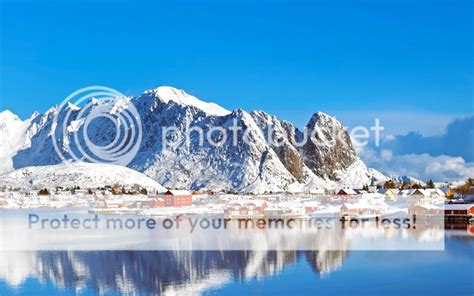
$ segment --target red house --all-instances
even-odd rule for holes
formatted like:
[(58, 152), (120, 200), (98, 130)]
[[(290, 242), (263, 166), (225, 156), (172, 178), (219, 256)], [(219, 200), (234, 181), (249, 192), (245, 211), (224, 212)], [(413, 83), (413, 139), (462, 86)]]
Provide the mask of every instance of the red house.
[(348, 195), (350, 196), (357, 195), (357, 191), (356, 193), (353, 189), (347, 188), (343, 188), (339, 190), (336, 194), (339, 195)]
[(164, 205), (167, 207), (179, 207), (192, 206), (192, 194), (189, 192), (185, 190), (168, 190), (163, 196), (164, 201)]
[(445, 204), (444, 207), (444, 212), (445, 216), (450, 217), (470, 217), (474, 216), (474, 204)]
[(336, 194), (337, 197), (342, 199), (343, 202), (345, 202), (349, 201), (358, 194), (352, 189), (348, 188), (341, 188)]

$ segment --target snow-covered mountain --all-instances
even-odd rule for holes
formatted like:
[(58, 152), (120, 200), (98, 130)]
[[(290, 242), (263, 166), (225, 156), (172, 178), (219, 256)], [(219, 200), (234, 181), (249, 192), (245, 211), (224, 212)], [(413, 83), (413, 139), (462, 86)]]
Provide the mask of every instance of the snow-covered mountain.
[[(168, 188), (256, 193), (286, 191), (303, 191), (314, 188), (331, 188), (343, 186), (361, 186), (369, 183), (372, 176), (379, 180), (387, 178), (375, 170), (368, 169), (356, 154), (349, 137), (342, 124), (329, 115), (319, 112), (314, 114), (307, 124), (305, 131), (301, 131), (289, 122), (280, 120), (262, 111), (247, 112), (240, 109), (231, 112), (213, 103), (204, 102), (180, 90), (170, 87), (161, 87), (145, 92), (141, 96), (125, 99), (131, 101), (140, 115), (143, 134), (141, 145), (135, 158), (130, 162), (129, 167), (148, 176)], [(56, 106), (41, 115), (36, 114), (26, 121), (14, 120), (3, 112), (0, 118), (6, 117), (4, 126), (0, 126), (0, 136), (7, 137), (11, 148), (1, 147), (0, 156), (7, 160), (0, 163), (0, 173), (24, 167), (48, 165), (62, 163), (54, 149), (52, 137), (56, 138), (61, 148), (70, 143), (73, 151), (78, 151), (74, 141), (74, 135), (81, 139), (83, 125), (77, 118), (82, 109), (70, 104), (61, 109)], [(114, 140), (115, 128), (108, 119), (100, 118), (91, 122), (86, 132), (96, 145), (106, 145)], [(56, 132), (53, 123), (55, 115), (58, 119), (58, 127), (64, 123), (67, 128), (66, 138)], [(100, 107), (100, 102), (94, 102), (92, 110)], [(227, 138), (215, 130), (226, 131)], [(117, 98), (118, 106), (125, 98)], [(64, 116), (68, 113), (72, 114), (67, 121)], [(314, 139), (304, 139), (313, 133)], [(235, 132), (236, 124), (240, 129)], [(217, 141), (219, 145), (210, 145)]]
[(424, 186), (426, 185), (426, 183), (420, 180), (413, 177), (404, 175), (405, 176), (391, 176), (391, 179), (399, 183), (416, 184), (418, 184)]
[[(27, 131), (31, 123), (31, 118), (27, 120), (23, 121), (16, 115), (7, 110), (0, 113), (0, 174), (13, 170), (13, 165), (12, 158), (19, 150), (28, 145), (27, 141), (28, 141)], [(31, 117), (37, 117), (36, 113)]]
[(13, 188), (38, 190), (45, 188), (52, 188), (56, 187), (71, 188), (78, 186), (81, 188), (97, 188), (107, 186), (128, 186), (132, 187), (137, 185), (141, 188), (146, 188), (158, 192), (164, 192), (167, 190), (158, 183), (143, 174), (128, 168), (117, 165), (77, 162), (68, 165), (64, 164), (32, 167), (21, 168), (7, 174), (0, 176), (0, 185)]

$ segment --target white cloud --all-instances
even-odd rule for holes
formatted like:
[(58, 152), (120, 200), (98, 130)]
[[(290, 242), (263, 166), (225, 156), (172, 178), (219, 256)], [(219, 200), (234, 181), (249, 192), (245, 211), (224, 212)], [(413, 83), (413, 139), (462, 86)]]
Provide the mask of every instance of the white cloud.
[(425, 181), (429, 179), (436, 181), (459, 180), (463, 180), (469, 177), (474, 177), (474, 162), (467, 162), (461, 157), (453, 157), (444, 155), (436, 156), (431, 156), (427, 154), (418, 154), (392, 155), (391, 150), (382, 150), (380, 153), (370, 149), (364, 149), (358, 153), (362, 159), (367, 165), (380, 171), (389, 176), (400, 176), (407, 175)]
[(385, 137), (382, 141), (381, 146), (377, 147), (371, 142), (372, 149), (392, 150), (393, 155), (420, 154), (427, 153), (432, 156), (437, 156), (446, 155), (454, 157), (462, 157), (466, 162), (474, 162), (474, 115), (469, 117), (459, 118), (454, 120), (447, 125), (443, 134), (436, 136), (428, 136), (415, 132), (411, 132), (405, 135), (401, 135), (394, 137)]
[(391, 150), (381, 150), (381, 159), (385, 161), (389, 161), (393, 158), (393, 154)]

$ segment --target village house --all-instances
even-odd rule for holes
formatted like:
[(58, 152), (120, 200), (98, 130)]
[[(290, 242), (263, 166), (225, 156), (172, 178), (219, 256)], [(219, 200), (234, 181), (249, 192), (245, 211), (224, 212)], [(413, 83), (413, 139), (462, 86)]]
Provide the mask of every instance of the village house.
[(271, 218), (274, 217), (281, 217), (285, 216), (289, 214), (288, 209), (283, 209), (285, 208), (271, 206), (264, 209), (264, 216), (267, 217)]
[(323, 189), (312, 189), (308, 191), (311, 196), (324, 196), (326, 195), (326, 191)]
[(386, 207), (385, 198), (386, 197), (382, 194), (378, 193), (364, 193), (362, 194), (357, 196), (358, 198), (358, 203), (361, 203), (377, 207)]
[(400, 192), (400, 190), (398, 189), (388, 189), (385, 188), (377, 190), (377, 193), (384, 195), (385, 199), (386, 200), (390, 201), (394, 201), (398, 200), (398, 196)]
[(430, 195), (431, 198), (439, 199), (443, 201), (446, 195), (441, 189), (437, 188), (428, 188), (430, 189), (425, 189)]
[(245, 217), (258, 217), (263, 215), (264, 211), (267, 207), (267, 202), (264, 200), (235, 200), (228, 203), (224, 210), (224, 214), (228, 216)]
[(351, 196), (357, 195), (357, 192), (350, 188), (343, 188), (339, 190), (336, 194), (336, 195)]
[(450, 217), (459, 218), (470, 218), (474, 217), (474, 204), (445, 204), (444, 207), (444, 211), (445, 217), (450, 218)]
[(352, 200), (357, 194), (358, 193), (354, 190), (350, 188), (343, 188), (336, 192), (336, 197), (335, 201), (341, 200), (342, 202), (346, 202)]
[(282, 194), (267, 194), (265, 195), (259, 195), (258, 198), (262, 200), (266, 200), (268, 202), (278, 202), (282, 200)]
[(363, 216), (373, 216), (381, 214), (381, 212), (377, 209), (376, 209), (365, 203), (346, 203), (341, 206), (340, 211), (340, 216), (343, 217), (355, 217), (355, 218)]
[(282, 202), (284, 203), (280, 203), (272, 205), (264, 209), (264, 215), (267, 217), (289, 217), (304, 216), (305, 214), (305, 208), (303, 203), (297, 202)]
[(183, 190), (169, 190), (163, 194), (165, 195), (161, 196), (163, 197), (165, 204), (166, 207), (179, 207), (192, 206), (192, 195), (189, 191)]
[(412, 204), (408, 209), (408, 214), (410, 215), (423, 216), (432, 216), (441, 215), (443, 210), (439, 207), (435, 205), (431, 204)]
[(445, 198), (444, 192), (443, 192), (439, 189), (411, 189), (409, 194), (407, 198), (409, 205), (420, 205), (438, 203), (443, 202)]
[(410, 189), (408, 194), (407, 197), (407, 201), (410, 207), (418, 205), (422, 205), (431, 204), (430, 194), (423, 189)]

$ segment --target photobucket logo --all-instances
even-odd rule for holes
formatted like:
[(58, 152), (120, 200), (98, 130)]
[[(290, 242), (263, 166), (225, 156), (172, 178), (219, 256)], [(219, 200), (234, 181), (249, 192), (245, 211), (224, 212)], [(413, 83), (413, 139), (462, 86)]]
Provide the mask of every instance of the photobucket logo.
[(341, 125), (330, 125), (323, 128), (317, 126), (310, 129), (306, 127), (301, 131), (295, 129), (290, 135), (286, 128), (279, 128), (273, 125), (267, 125), (261, 130), (257, 130), (242, 126), (237, 118), (233, 118), (231, 124), (228, 122), (220, 126), (195, 126), (187, 125), (183, 127), (172, 126), (162, 127), (161, 130), (163, 148), (169, 147), (176, 148), (183, 146), (187, 148), (209, 146), (216, 148), (226, 145), (235, 147), (239, 146), (243, 143), (250, 145), (258, 138), (266, 142), (270, 147), (277, 148), (289, 144), (302, 149), (309, 141), (316, 145), (324, 145), (328, 147), (334, 147), (339, 143), (344, 143), (350, 141), (355, 148), (364, 147), (372, 140), (374, 145), (378, 147), (380, 145), (381, 133), (384, 129), (380, 124), (380, 118), (375, 118), (374, 125), (369, 127), (361, 126), (356, 126), (349, 130)]
[[(80, 89), (72, 93), (62, 102), (54, 116), (51, 134), (55, 151), (61, 159), (67, 163), (72, 160), (99, 163), (106, 163), (126, 166), (132, 161), (138, 152), (142, 139), (142, 127), (139, 113), (129, 98), (118, 91), (111, 88), (100, 86), (93, 86)], [(98, 136), (92, 140), (89, 135), (90, 132)]]

